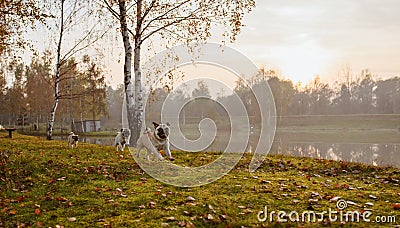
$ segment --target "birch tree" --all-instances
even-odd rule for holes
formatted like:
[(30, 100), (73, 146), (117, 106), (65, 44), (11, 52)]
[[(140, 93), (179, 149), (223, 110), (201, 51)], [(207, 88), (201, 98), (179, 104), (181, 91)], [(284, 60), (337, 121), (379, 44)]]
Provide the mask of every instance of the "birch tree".
[(61, 5), (60, 10), (60, 27), (59, 40), (57, 44), (57, 54), (56, 71), (54, 79), (54, 100), (50, 115), (50, 117), (47, 130), (47, 139), (50, 140), (52, 139), (52, 135), (54, 124), (55, 119), (55, 115), (57, 108), (59, 100), (59, 83), (60, 79), (61, 63), (61, 46), (63, 38), (64, 32), (64, 8), (65, 0), (61, 0), (60, 5)]
[[(59, 87), (60, 81), (64, 80), (61, 70), (64, 63), (65, 64), (73, 57), (77, 54), (83, 51), (105, 36), (109, 29), (99, 29), (103, 20), (98, 18), (97, 21), (93, 21), (94, 15), (98, 12), (93, 9), (91, 0), (81, 1), (83, 0), (62, 0), (55, 2), (59, 4), (56, 8), (58, 12), (58, 22), (57, 26), (58, 32), (58, 38), (56, 42), (57, 49), (56, 50), (56, 54), (55, 73), (53, 81), (54, 85), (54, 98), (49, 120), (47, 130), (47, 139), (51, 141), (56, 113), (60, 98), (64, 98), (60, 94)], [(64, 48), (64, 43), (68, 40), (68, 48)], [(70, 93), (67, 97), (68, 98), (72, 97)]]
[[(142, 123), (143, 103), (142, 99), (141, 54), (145, 41), (152, 39), (159, 39), (170, 45), (180, 43), (203, 42), (208, 40), (211, 35), (211, 28), (217, 25), (223, 30), (222, 34), (223, 40), (230, 40), (232, 43), (241, 30), (243, 16), (254, 8), (255, 4), (254, 0), (143, 0), (100, 0), (110, 13), (119, 23), (125, 53), (124, 66), (124, 83), (129, 127), (132, 133), (131, 141), (131, 145), (135, 144), (139, 136)], [(132, 70), (132, 57), (133, 55), (134, 85), (131, 80)]]

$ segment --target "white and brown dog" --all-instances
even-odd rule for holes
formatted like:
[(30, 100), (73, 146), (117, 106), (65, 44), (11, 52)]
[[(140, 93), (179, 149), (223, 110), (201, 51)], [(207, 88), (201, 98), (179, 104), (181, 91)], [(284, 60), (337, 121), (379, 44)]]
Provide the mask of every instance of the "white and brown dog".
[(129, 144), (130, 136), (130, 130), (126, 128), (124, 128), (120, 130), (115, 138), (114, 146), (116, 146), (116, 151), (120, 151), (118, 150), (124, 151), (125, 145)]
[(171, 161), (176, 160), (172, 156), (169, 148), (170, 146), (169, 139), (170, 127), (169, 123), (163, 124), (159, 124), (153, 121), (154, 128), (154, 132), (148, 127), (143, 134), (139, 138), (137, 142), (137, 152), (136, 156), (139, 157), (141, 149), (144, 147), (147, 151), (146, 156), (147, 161), (151, 153), (156, 156), (159, 160), (164, 160), (159, 151), (160, 150), (164, 150), (167, 156)]
[(76, 135), (72, 132), (70, 132), (68, 136), (68, 147), (71, 148), (76, 148), (78, 144), (79, 139), (78, 135)]

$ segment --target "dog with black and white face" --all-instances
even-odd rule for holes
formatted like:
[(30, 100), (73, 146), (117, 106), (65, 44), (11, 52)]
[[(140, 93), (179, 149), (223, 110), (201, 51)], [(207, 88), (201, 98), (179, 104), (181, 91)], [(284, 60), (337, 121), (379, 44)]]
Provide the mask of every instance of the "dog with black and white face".
[(68, 136), (68, 147), (71, 148), (76, 148), (78, 144), (79, 139), (78, 135), (75, 135), (74, 132), (70, 132)]
[(172, 156), (169, 148), (170, 146), (169, 140), (170, 128), (170, 124), (168, 123), (164, 124), (160, 124), (153, 121), (154, 131), (149, 128), (147, 128), (143, 134), (139, 138), (137, 144), (137, 152), (136, 156), (139, 157), (141, 149), (144, 147), (147, 151), (146, 156), (147, 161), (151, 153), (156, 156), (159, 160), (163, 160), (163, 158), (159, 152), (160, 150), (164, 150), (167, 156), (171, 161), (176, 160)]
[(114, 146), (116, 146), (116, 151), (120, 151), (118, 150), (124, 151), (125, 145), (129, 144), (130, 136), (130, 130), (126, 128), (122, 128), (117, 134), (117, 136), (115, 138)]

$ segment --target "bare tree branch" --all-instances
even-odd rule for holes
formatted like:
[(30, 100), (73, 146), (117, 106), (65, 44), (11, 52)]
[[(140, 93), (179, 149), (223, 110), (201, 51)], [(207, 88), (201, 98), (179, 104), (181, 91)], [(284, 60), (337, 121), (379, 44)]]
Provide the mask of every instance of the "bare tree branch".
[[(103, 1), (106, 5), (106, 6), (109, 11), (115, 18), (119, 20), (120, 18), (120, 14), (112, 8), (112, 7), (107, 0), (103, 0)], [(135, 35), (128, 27), (128, 31), (132, 36), (136, 36)], [(131, 7), (136, 4), (137, 1), (135, 1), (133, 5)]]
[(103, 34), (99, 36), (95, 39), (86, 45), (81, 47), (82, 48), (77, 49), (72, 52), (69, 52), (71, 53), (67, 56), (64, 56), (63, 60), (64, 59), (68, 59), (72, 56), (81, 51), (85, 49), (93, 44), (104, 37), (110, 30), (112, 28), (108, 28)]
[(127, 11), (126, 9), (127, 12), (134, 7), (137, 3), (137, 1), (134, 1), (131, 6), (127, 7)]
[(178, 9), (185, 4), (189, 2), (190, 2), (190, 0), (186, 0), (182, 2), (174, 7), (173, 7), (167, 11), (165, 13), (158, 16), (149, 21), (146, 26), (145, 25), (141, 33), (145, 31), (146, 31), (147, 28), (155, 21), (160, 20), (158, 19), (163, 18), (171, 12)]
[(66, 53), (62, 59), (62, 61), (63, 61), (67, 59), (71, 56), (70, 53), (74, 52), (75, 54), (74, 50), (83, 42), (90, 36), (95, 28), (100, 22), (100, 20), (89, 30), (91, 31), (88, 31), (84, 37), (80, 40)]
[(119, 19), (120, 15), (113, 9), (107, 0), (103, 0), (103, 1), (106, 5), (107, 9), (111, 12), (112, 15), (118, 19)]
[(152, 0), (152, 1), (150, 5), (146, 10), (142, 17), (142, 19), (140, 23), (142, 24), (143, 21), (147, 16), (150, 12), (154, 6), (154, 5), (156, 2), (156, 0)]
[[(194, 15), (190, 14), (185, 17), (183, 17), (177, 20), (171, 22), (150, 32), (149, 34), (145, 35), (141, 42), (142, 43), (147, 39), (156, 33), (171, 26), (175, 24), (177, 24), (185, 20), (191, 19), (189, 18), (193, 16)], [(194, 19), (198, 19), (196, 18), (191, 18)]]
[[(72, 22), (71, 18), (76, 15), (78, 11), (77, 12), (76, 6), (77, 8), (77, 1), (74, 1), (72, 6), (69, 8), (71, 8), (73, 9), (69, 11), (72, 12), (68, 15), (64, 21), (64, 27), (66, 27), (66, 28), (70, 26), (70, 22), (71, 24)], [(66, 11), (68, 11), (67, 9)]]

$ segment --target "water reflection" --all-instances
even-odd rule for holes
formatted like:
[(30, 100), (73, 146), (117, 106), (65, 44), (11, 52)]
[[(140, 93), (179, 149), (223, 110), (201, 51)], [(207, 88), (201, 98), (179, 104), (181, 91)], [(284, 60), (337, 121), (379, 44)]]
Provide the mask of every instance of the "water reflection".
[(400, 167), (400, 144), (370, 144), (348, 143), (295, 143), (275, 143), (271, 152), (271, 154), (278, 154), (305, 157), (321, 158), (331, 160), (341, 160), (351, 162), (356, 162), (378, 166), (389, 166)]

